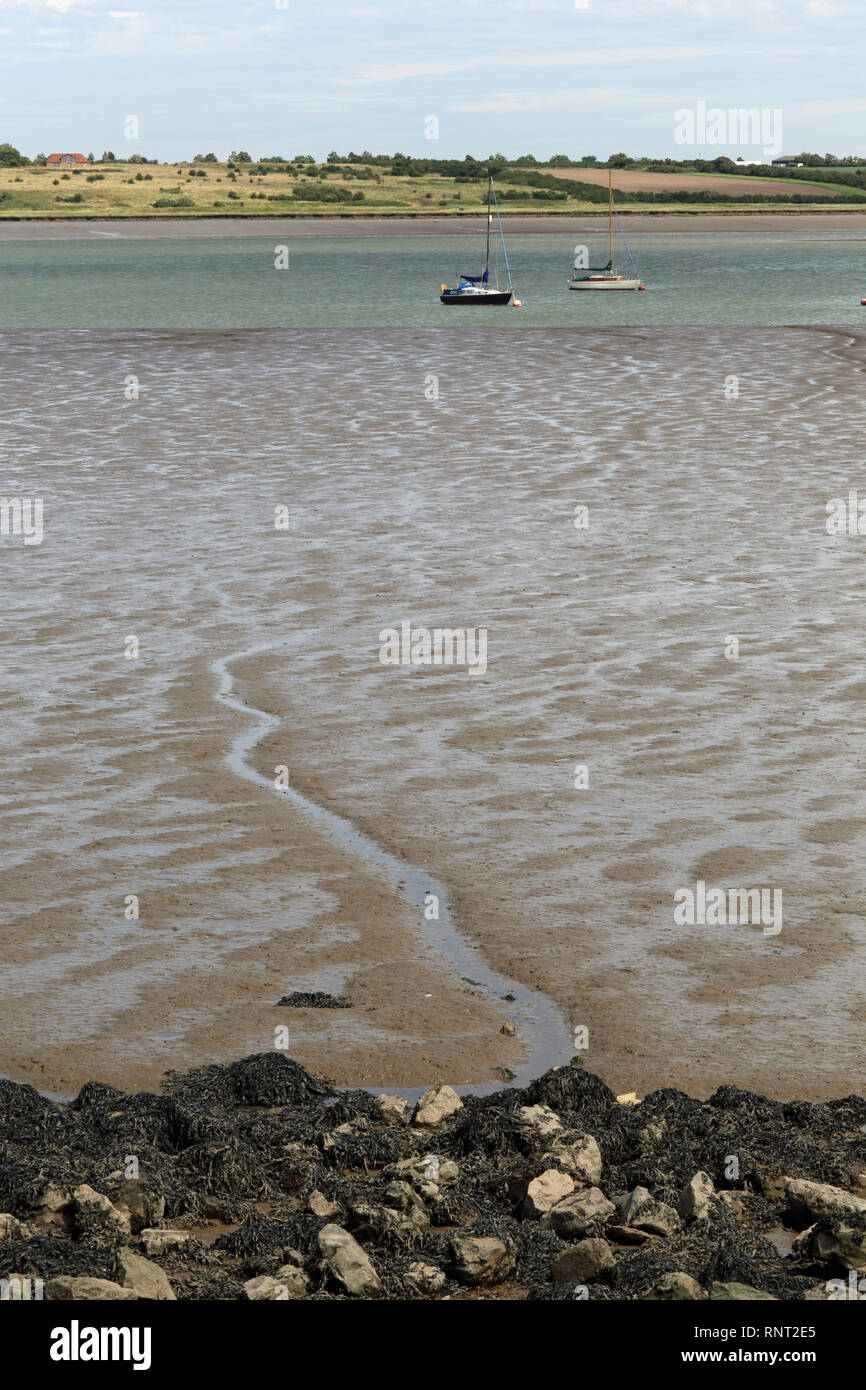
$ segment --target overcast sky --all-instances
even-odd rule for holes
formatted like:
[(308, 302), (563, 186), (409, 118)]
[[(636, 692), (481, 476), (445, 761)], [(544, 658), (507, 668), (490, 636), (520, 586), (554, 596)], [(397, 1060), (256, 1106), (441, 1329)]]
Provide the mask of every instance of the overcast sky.
[[(30, 154), (67, 150), (178, 159), (213, 150), (222, 158), (233, 148), (262, 155), (364, 150), (443, 156), (532, 153), (674, 155), (731, 153), (757, 159), (762, 151), (740, 144), (690, 150), (674, 141), (676, 111), (706, 107), (781, 109), (784, 150), (866, 154), (866, 0), (403, 0), (399, 3), (340, 3), (334, 0), (165, 0), (122, 11), (115, 0), (0, 0), (0, 136)], [(134, 114), (140, 122), (139, 140), (125, 139), (124, 120)], [(431, 115), (438, 120), (438, 140), (425, 137)]]

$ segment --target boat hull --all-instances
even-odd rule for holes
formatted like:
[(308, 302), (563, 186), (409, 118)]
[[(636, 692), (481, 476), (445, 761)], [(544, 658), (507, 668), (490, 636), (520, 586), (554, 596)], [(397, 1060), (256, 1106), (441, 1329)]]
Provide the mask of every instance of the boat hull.
[(470, 293), (454, 291), (445, 291), (440, 294), (440, 302), (447, 305), (480, 306), (499, 306), (508, 305), (512, 298), (512, 291), (492, 291)]
[(567, 281), (569, 290), (596, 291), (629, 290), (637, 290), (642, 288), (642, 282), (638, 279), (624, 278), (571, 280)]

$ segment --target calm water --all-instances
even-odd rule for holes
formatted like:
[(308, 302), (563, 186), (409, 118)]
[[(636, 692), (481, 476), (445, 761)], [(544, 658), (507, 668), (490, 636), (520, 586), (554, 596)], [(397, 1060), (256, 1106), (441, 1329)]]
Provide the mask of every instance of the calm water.
[[(481, 240), (475, 235), (302, 238), (290, 242), (290, 269), (274, 270), (275, 237), (212, 239), (136, 239), (123, 232), (91, 241), (0, 242), (0, 328), (185, 328), (367, 326), (428, 326), (454, 322), (454, 313), (438, 303), (439, 284), (462, 271), (476, 272)], [(763, 236), (653, 235), (634, 237), (633, 253), (649, 291), (644, 294), (576, 294), (565, 289), (576, 238), (567, 234), (514, 236), (508, 241), (514, 279), (523, 310), (487, 310), (507, 332), (523, 326), (730, 324), (866, 324), (866, 241), (842, 230), (838, 233)], [(591, 238), (592, 261), (604, 258), (605, 237)], [(628, 267), (623, 248), (619, 264)]]

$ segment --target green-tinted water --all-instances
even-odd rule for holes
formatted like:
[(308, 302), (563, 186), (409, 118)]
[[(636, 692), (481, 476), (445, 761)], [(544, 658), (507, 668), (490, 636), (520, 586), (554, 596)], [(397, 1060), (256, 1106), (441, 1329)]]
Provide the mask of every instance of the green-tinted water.
[[(288, 270), (275, 269), (275, 237), (237, 238), (139, 239), (122, 232), (89, 240), (0, 242), (0, 328), (207, 328), (313, 326), (416, 326), (454, 324), (470, 310), (443, 308), (438, 299), (440, 283), (479, 269), (481, 242), (477, 235), (433, 236), (327, 236), (291, 239)], [(647, 235), (634, 238), (633, 252), (648, 293), (576, 293), (566, 288), (576, 238), (568, 235), (522, 235), (508, 239), (513, 275), (523, 309), (478, 309), (485, 321), (496, 320), (511, 332), (521, 326), (728, 324), (866, 324), (866, 242), (841, 227), (838, 233), (791, 235)], [(605, 258), (606, 238), (591, 238), (592, 262)], [(623, 246), (619, 244), (620, 268), (629, 267)]]

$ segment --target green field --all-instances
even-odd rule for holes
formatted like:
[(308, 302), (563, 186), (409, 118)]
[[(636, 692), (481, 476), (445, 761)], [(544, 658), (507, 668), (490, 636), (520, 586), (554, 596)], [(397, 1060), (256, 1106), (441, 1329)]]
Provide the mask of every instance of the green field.
[[(60, 172), (40, 166), (0, 168), (0, 218), (118, 218), (275, 215), (368, 216), (478, 213), (486, 205), (486, 178), (459, 178), (444, 174), (395, 175), (383, 165), (171, 164), (113, 163)], [(866, 192), (785, 178), (760, 181), (720, 174), (639, 174), (641, 192), (629, 193), (628, 172), (615, 172), (619, 211), (717, 212), (734, 210), (843, 211), (864, 208)], [(558, 214), (601, 210), (606, 203), (606, 171), (573, 169), (551, 173), (509, 166), (498, 175), (497, 184), (502, 212)], [(803, 201), (785, 202), (791, 194)]]

